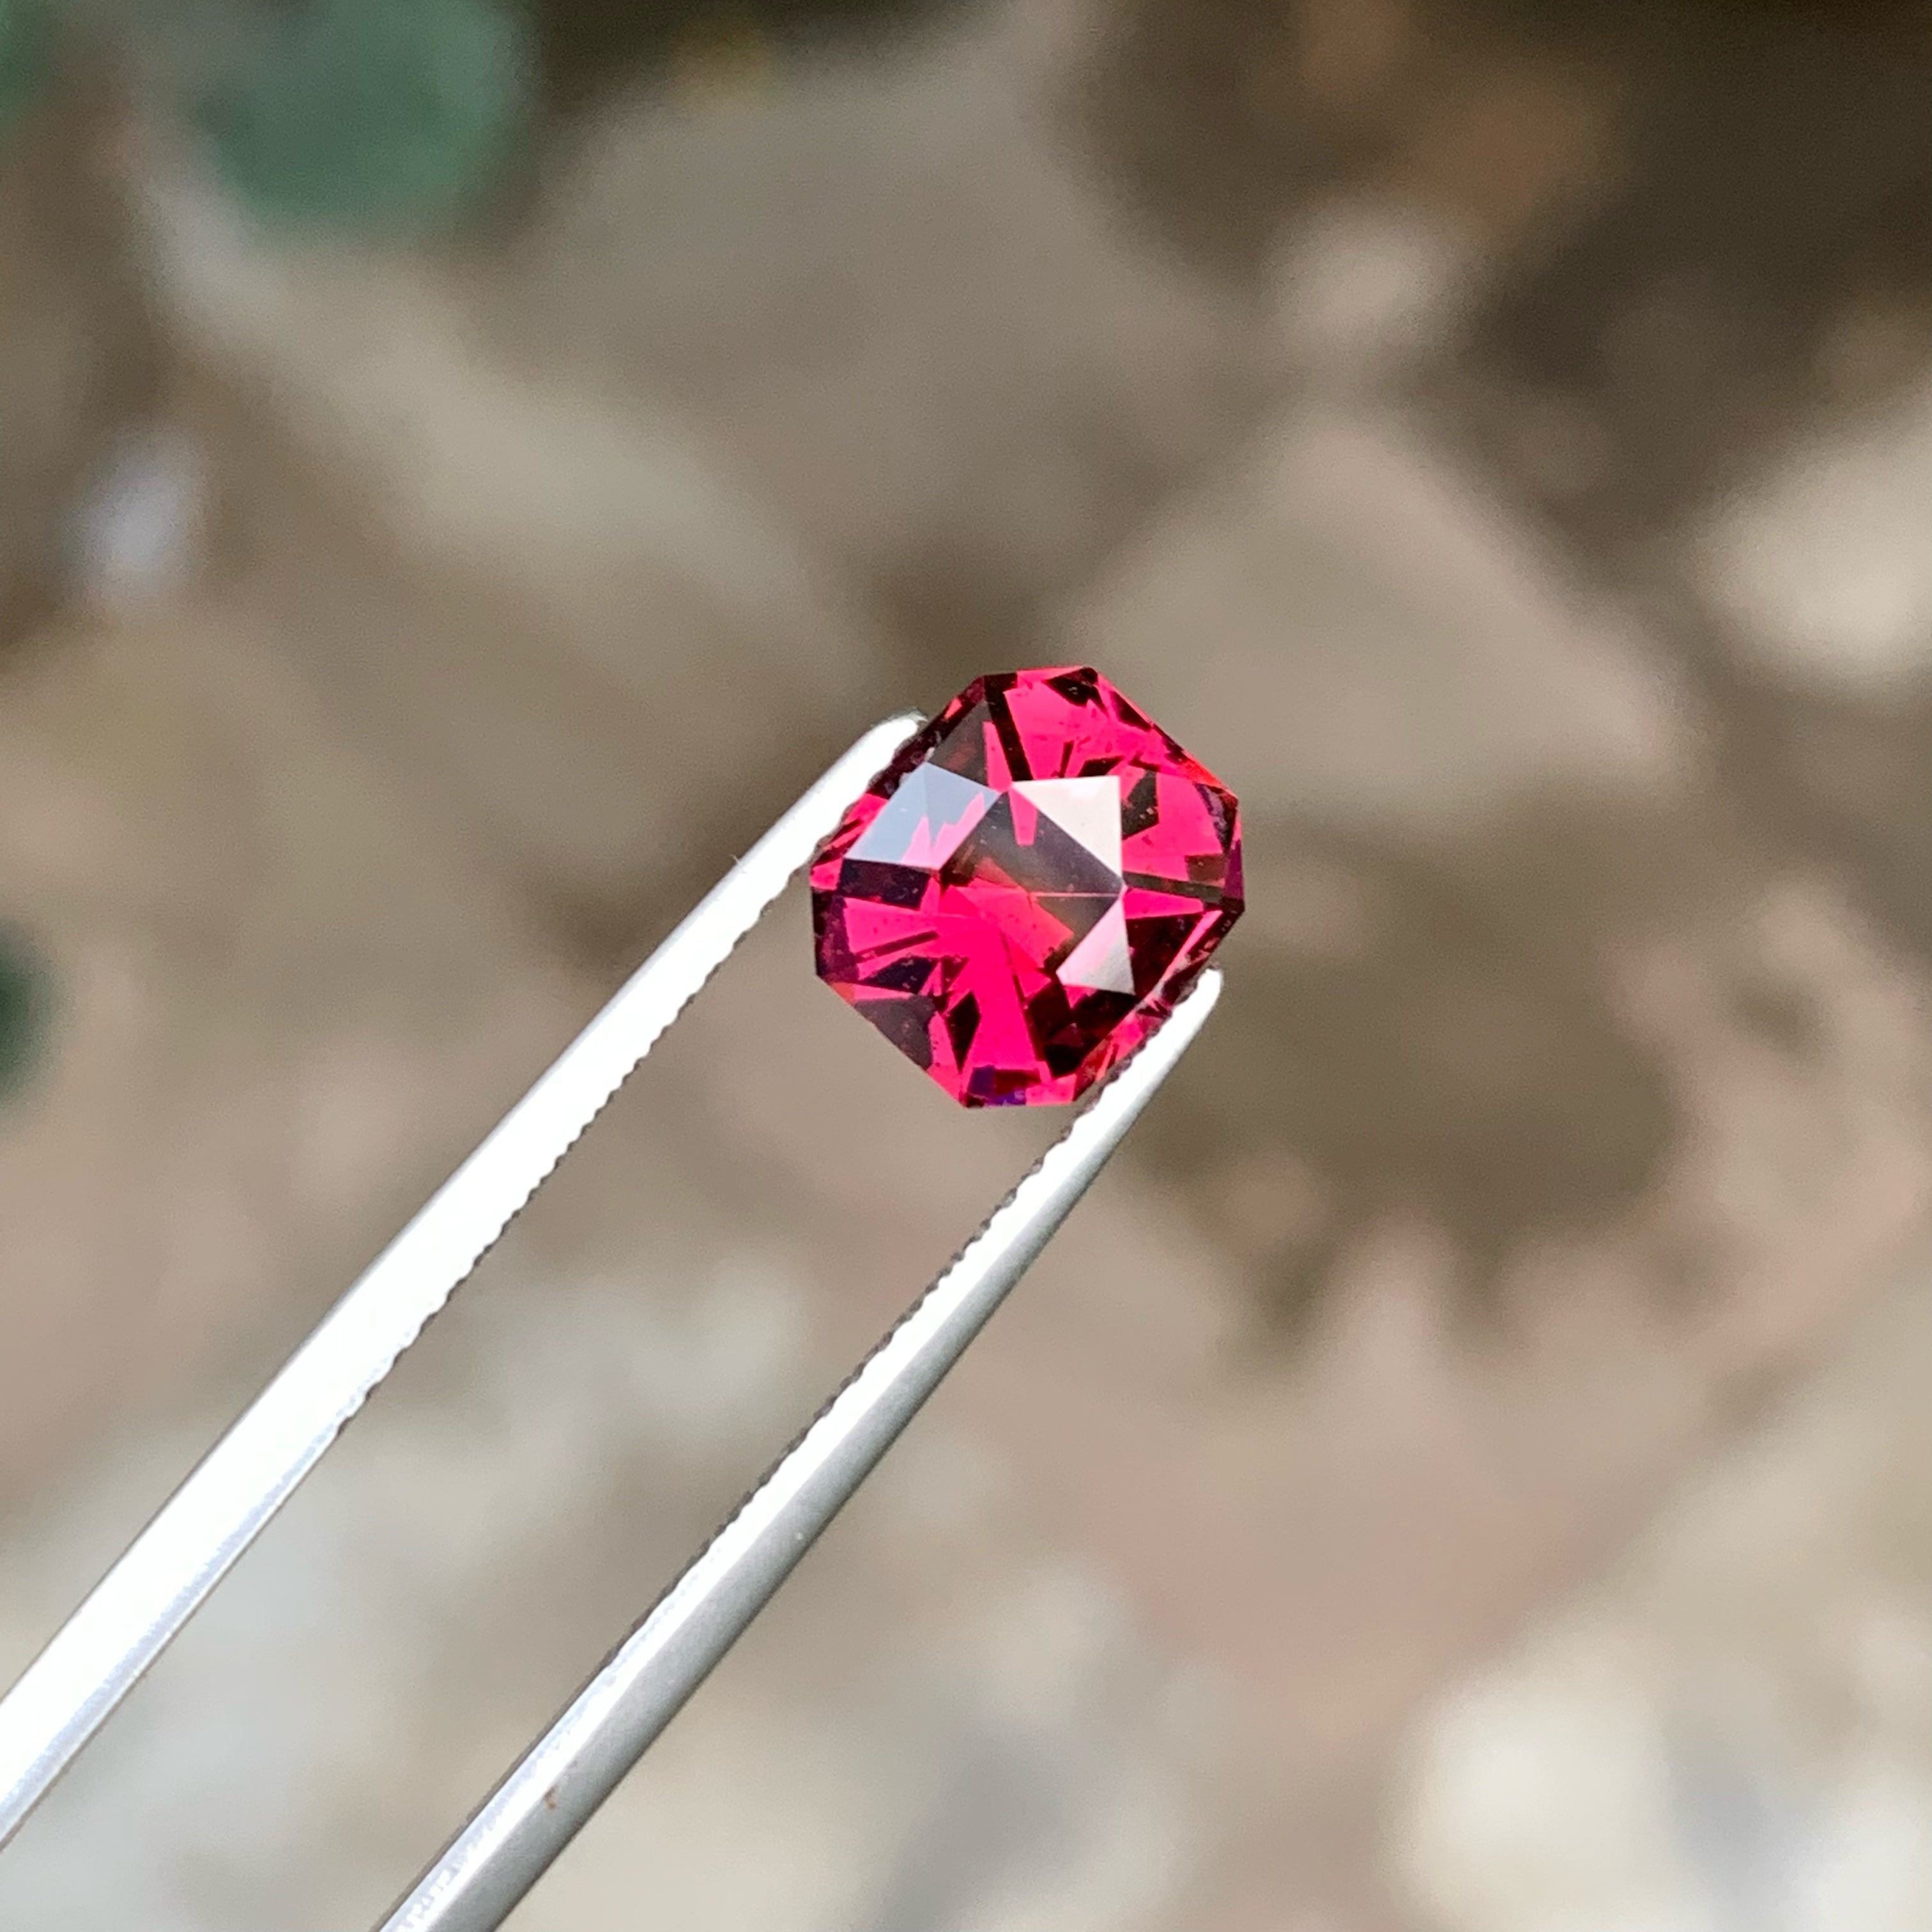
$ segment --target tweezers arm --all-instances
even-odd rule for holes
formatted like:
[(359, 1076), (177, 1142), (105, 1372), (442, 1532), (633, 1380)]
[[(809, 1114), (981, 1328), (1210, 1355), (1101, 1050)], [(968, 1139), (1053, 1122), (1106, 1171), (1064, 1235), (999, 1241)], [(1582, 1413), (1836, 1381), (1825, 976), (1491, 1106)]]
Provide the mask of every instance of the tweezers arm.
[(42, 1796), (323, 1455), (341, 1430), (620, 1085), (836, 824), (845, 808), (922, 722), (908, 713), (870, 730), (782, 817), (666, 940), (373, 1264), (188, 1478), (0, 1702), (0, 1846), (5, 1844)]
[(708, 1675), (878, 1461), (1055, 1232), (1197, 1034), (1220, 995), (1220, 976), (1210, 971), (1094, 1100), (822, 1412), (739, 1510), (511, 1772), (382, 1924), (379, 1932), (490, 1932), (501, 1924)]

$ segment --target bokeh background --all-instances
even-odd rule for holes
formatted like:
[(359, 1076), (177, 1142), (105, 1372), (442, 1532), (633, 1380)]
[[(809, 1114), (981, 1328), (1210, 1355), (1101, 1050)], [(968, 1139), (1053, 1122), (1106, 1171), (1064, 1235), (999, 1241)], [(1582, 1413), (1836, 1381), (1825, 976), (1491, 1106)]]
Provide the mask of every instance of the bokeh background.
[[(1922, 7), (1844, 0), (0, 0), (0, 1679), (10, 1678), (333, 1296), (770, 814), (875, 716), (1018, 663), (1095, 662), (1240, 792), (1252, 884), (1221, 1014), (1117, 1166), (859, 1502), (514, 1922), (535, 1932), (1925, 1932), (1932, 1897), (1932, 29)], [(710, 990), (0, 1863), (4, 1932), (320, 1932), (371, 1922), (1052, 1132), (1052, 1120), (959, 1114), (814, 983), (794, 896)]]

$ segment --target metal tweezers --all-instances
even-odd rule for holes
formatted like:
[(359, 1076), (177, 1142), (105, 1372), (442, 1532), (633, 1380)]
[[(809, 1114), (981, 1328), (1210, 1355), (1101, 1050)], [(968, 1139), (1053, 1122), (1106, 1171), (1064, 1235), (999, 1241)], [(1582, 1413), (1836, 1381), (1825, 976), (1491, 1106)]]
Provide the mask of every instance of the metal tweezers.
[[(340, 1432), (682, 1010), (754, 926), (860, 792), (923, 722), (916, 712), (888, 719), (867, 732), (737, 862), (383, 1251), (167, 1502), (0, 1702), (0, 1846), (8, 1839), (329, 1448)], [(476, 1812), (381, 1924), (380, 1932), (482, 1932), (500, 1925), (707, 1676), (883, 1455), (1057, 1230), (1198, 1032), (1220, 994), (1219, 975), (1210, 971), (1089, 1104)]]

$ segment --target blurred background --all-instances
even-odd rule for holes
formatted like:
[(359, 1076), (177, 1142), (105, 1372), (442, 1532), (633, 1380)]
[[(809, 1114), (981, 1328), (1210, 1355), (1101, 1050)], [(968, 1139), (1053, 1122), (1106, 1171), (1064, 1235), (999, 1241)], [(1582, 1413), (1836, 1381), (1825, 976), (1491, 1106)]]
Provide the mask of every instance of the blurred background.
[[(1932, 1901), (1932, 25), (1922, 6), (1822, 0), (0, 0), (0, 1682), (14, 1674), (360, 1266), (778, 807), (874, 718), (1014, 664), (1094, 662), (1240, 792), (1251, 878), (1222, 1012), (1113, 1172), (771, 1612), (517, 1916), (528, 1932), (1924, 1932)], [(959, 1112), (814, 983), (796, 895), (723, 974), (0, 1863), (0, 1928), (316, 1932), (372, 1921), (1059, 1124)]]

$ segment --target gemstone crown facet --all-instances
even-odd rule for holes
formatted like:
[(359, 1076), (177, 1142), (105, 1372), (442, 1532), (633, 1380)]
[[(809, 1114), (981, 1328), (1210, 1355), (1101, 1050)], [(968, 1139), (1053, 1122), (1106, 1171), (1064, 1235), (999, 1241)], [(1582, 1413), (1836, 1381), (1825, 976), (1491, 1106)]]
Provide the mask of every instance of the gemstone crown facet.
[(1073, 1100), (1135, 1048), (1186, 991), (1244, 908), (1238, 803), (1233, 794), (1090, 667), (1000, 673), (976, 680), (907, 743), (819, 849), (810, 871), (818, 970), (822, 979), (957, 1100), (968, 1106), (1058, 1103)]

